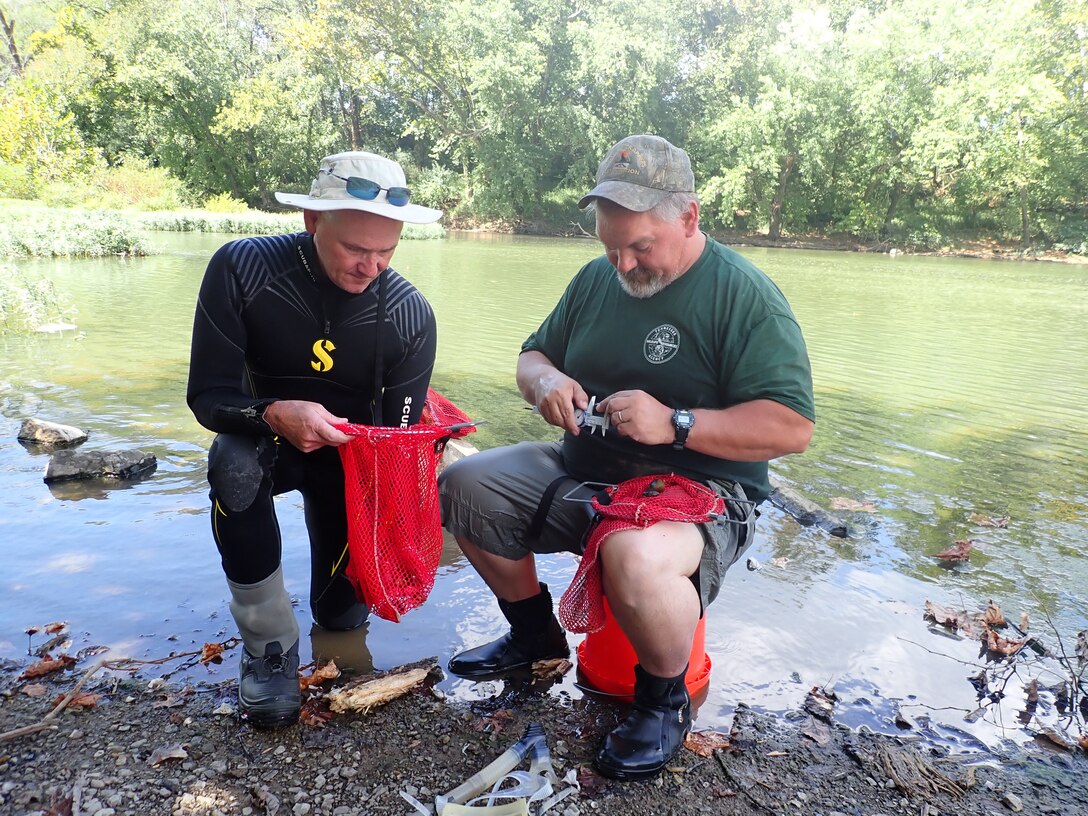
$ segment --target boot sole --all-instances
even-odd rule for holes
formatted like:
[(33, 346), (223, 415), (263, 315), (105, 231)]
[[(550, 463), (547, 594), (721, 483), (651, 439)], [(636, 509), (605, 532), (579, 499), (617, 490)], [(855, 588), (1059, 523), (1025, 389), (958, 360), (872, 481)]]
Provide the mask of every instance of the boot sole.
[(561, 659), (567, 659), (571, 656), (569, 648), (563, 652), (546, 655), (498, 669), (459, 671), (454, 669), (451, 664), (447, 664), (447, 670), (452, 674), (463, 679), (478, 680), (498, 679), (506, 676), (531, 673), (532, 664), (540, 660)]
[(651, 770), (644, 770), (634, 771), (614, 768), (602, 765), (594, 761), (593, 767), (603, 776), (620, 781), (640, 781), (649, 779), (658, 775), (666, 766), (667, 762)]
[(260, 728), (277, 728), (295, 724), (298, 720), (301, 708), (272, 710), (264, 710), (247, 707), (243, 704), (239, 704), (240, 717), (243, 721)]

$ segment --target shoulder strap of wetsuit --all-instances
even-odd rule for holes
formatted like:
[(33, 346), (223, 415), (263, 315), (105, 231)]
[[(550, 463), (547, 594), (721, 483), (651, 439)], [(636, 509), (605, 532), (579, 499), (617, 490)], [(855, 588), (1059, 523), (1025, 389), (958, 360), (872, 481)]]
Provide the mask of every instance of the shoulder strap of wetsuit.
[(374, 367), (374, 381), (372, 397), (372, 424), (377, 427), (382, 425), (383, 358), (382, 354), (386, 305), (386, 280), (388, 268), (378, 276), (378, 300), (376, 318), (376, 329)]

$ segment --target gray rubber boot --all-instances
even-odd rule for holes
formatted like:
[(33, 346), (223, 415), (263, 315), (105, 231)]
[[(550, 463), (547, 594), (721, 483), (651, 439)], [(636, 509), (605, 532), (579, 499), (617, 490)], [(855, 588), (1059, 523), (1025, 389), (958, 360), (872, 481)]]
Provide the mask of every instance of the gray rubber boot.
[(301, 705), (301, 693), (298, 676), (299, 658), (299, 630), (283, 580), (281, 568), (277, 569), (273, 574), (257, 584), (245, 585), (227, 582), (232, 595), (230, 609), (239, 629), (244, 646), (240, 662), (239, 709), (241, 717), (259, 726), (278, 726), (296, 723)]

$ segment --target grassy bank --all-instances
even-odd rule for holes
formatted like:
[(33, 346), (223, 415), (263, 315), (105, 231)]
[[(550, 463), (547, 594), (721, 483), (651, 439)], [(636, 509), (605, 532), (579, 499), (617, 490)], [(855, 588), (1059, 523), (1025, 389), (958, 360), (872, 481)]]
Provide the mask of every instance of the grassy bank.
[[(262, 235), (294, 232), (303, 228), (299, 212), (281, 214), (258, 212), (225, 213), (191, 210), (148, 213), (128, 210), (98, 210), (53, 208), (26, 201), (0, 201), (0, 257), (75, 257), (142, 256), (153, 252), (146, 233), (157, 231), (219, 233), (242, 235)], [(438, 239), (444, 236), (445, 230), (438, 224), (418, 225), (406, 224), (402, 236), (404, 240)]]

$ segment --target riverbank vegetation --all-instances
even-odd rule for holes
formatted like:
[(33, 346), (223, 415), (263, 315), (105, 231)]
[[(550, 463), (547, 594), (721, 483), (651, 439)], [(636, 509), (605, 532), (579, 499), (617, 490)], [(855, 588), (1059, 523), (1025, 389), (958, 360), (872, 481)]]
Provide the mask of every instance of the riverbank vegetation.
[[(302, 220), (298, 210), (286, 214), (251, 211), (217, 212), (190, 210), (172, 210), (148, 213), (137, 210), (75, 209), (42, 206), (39, 202), (0, 201), (0, 257), (74, 257), (143, 256), (154, 252), (153, 243), (147, 239), (147, 232), (207, 232), (246, 235), (270, 235), (302, 230)], [(421, 240), (441, 238), (445, 230), (438, 224), (406, 224), (402, 236), (403, 240)]]
[(566, 0), (414, 0), (400, 5), (370, 0), (290, 0), (269, 4), (246, 0), (107, 0), (69, 5), (31, 1), (0, 4), (0, 195), (102, 206), (135, 205), (152, 210), (189, 206), (274, 208), (274, 190), (305, 190), (322, 155), (357, 147), (395, 155), (406, 166), (416, 201), (448, 210), (448, 223), (553, 232), (578, 232), (576, 202), (610, 143), (631, 132), (657, 132), (690, 150), (709, 229), (757, 231), (772, 239), (841, 233), (871, 245), (935, 249), (957, 238), (980, 238), (1074, 253), (1088, 253), (1088, 3), (1080, 0), (606, 0), (588, 5)]

